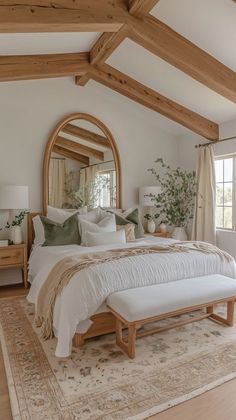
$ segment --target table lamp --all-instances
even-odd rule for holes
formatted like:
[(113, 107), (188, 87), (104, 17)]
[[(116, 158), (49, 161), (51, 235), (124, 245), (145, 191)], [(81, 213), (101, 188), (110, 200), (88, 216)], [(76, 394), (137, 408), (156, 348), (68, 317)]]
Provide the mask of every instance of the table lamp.
[[(16, 210), (27, 210), (29, 207), (29, 201), (28, 186), (22, 186), (8, 185), (0, 187), (0, 210), (7, 212), (7, 220), (13, 219)], [(21, 224), (12, 226), (11, 231), (11, 238), (14, 244), (18, 244), (22, 243), (22, 235)], [(4, 226), (7, 224), (5, 222)]]
[[(156, 196), (161, 193), (161, 187), (159, 186), (148, 186), (144, 187), (140, 187), (139, 192), (139, 202), (140, 206), (150, 208), (149, 212), (152, 216), (152, 210), (154, 206), (155, 208), (155, 200), (153, 200), (152, 196)], [(156, 229), (156, 225), (153, 219), (147, 221), (147, 231), (150, 233), (154, 233)]]

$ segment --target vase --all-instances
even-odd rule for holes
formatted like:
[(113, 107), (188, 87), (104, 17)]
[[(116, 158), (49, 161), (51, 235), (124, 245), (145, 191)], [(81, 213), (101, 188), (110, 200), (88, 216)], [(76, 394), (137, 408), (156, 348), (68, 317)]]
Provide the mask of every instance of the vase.
[(185, 230), (184, 227), (175, 227), (172, 233), (172, 238), (180, 241), (187, 241), (187, 235)]
[(159, 227), (160, 228), (160, 232), (162, 233), (166, 233), (167, 231), (167, 225), (165, 223), (161, 223)]
[(23, 242), (22, 237), (22, 233), (21, 226), (15, 225), (17, 226), (12, 226), (11, 231), (11, 239), (13, 243), (13, 244), (17, 245), (22, 243)]
[(153, 220), (149, 220), (147, 223), (147, 229), (148, 233), (154, 233), (156, 229), (156, 226), (154, 221)]

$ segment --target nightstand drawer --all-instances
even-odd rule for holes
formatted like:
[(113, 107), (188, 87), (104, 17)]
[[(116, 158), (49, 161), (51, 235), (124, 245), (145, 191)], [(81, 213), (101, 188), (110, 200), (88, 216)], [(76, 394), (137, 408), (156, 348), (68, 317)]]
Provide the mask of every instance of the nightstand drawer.
[(23, 264), (24, 260), (23, 250), (21, 249), (3, 249), (5, 250), (0, 250), (0, 267), (3, 266), (12, 265)]

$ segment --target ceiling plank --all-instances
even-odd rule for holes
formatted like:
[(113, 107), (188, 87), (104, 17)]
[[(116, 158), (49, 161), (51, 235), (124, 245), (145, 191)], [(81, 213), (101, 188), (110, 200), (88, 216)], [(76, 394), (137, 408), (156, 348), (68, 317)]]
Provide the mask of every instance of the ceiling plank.
[(1, 0), (0, 5), (0, 32), (22, 33), (31, 32), (117, 32), (124, 23), (127, 16), (127, 5), (126, 0), (59, 0), (53, 2), (50, 0)]
[(34, 55), (6, 56), (0, 56), (0, 82), (8, 81), (27, 80), (44, 78), (57, 77), (70, 76), (84, 74), (88, 70), (89, 62), (89, 57), (88, 53), (72, 53), (67, 54), (56, 54)]
[(143, 85), (135, 80), (106, 64), (99, 66), (91, 66), (91, 73), (94, 80), (108, 87), (148, 108), (153, 110), (178, 123), (198, 134), (210, 140), (218, 140), (219, 136), (219, 128), (217, 124), (186, 108), (167, 98), (153, 90)]
[(64, 149), (69, 150), (75, 153), (78, 153), (84, 156), (91, 157), (95, 158), (101, 161), (104, 161), (104, 154), (103, 152), (89, 147), (78, 143), (68, 139), (61, 136), (57, 136), (55, 144), (57, 146), (63, 147)]
[(222, 96), (236, 103), (236, 73), (226, 66), (185, 38), (157, 19), (150, 16), (143, 20), (131, 17), (129, 24), (130, 32), (129, 36), (132, 40), (185, 73), (196, 80)]
[(142, 17), (148, 14), (160, 0), (129, 0), (129, 12), (133, 15), (137, 17)]
[(78, 161), (86, 166), (89, 166), (89, 158), (85, 156), (78, 154), (59, 146), (54, 145), (53, 150), (53, 152), (58, 154), (64, 157), (74, 160)]
[(62, 132), (63, 132), (77, 137), (87, 141), (93, 144), (101, 146), (108, 148), (111, 148), (111, 145), (108, 139), (104, 136), (102, 136), (91, 131), (80, 127), (78, 127), (72, 124), (67, 124), (63, 127)]

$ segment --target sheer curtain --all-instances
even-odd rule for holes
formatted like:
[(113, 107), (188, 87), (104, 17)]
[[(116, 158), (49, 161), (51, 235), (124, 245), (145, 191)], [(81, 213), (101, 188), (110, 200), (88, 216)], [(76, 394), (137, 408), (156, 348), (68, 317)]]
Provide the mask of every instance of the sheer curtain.
[(62, 208), (65, 201), (65, 174), (66, 176), (65, 159), (53, 158), (50, 160), (49, 173), (49, 204), (54, 207)]
[(80, 171), (80, 184), (81, 186), (85, 185), (89, 182), (94, 181), (96, 177), (98, 169), (98, 166), (94, 165), (95, 166), (89, 166), (83, 169), (83, 167)]
[(208, 242), (214, 244), (216, 243), (215, 214), (216, 185), (215, 176), (214, 147), (213, 145), (199, 148), (197, 172), (198, 194), (196, 198), (192, 232), (192, 240), (196, 240)]

